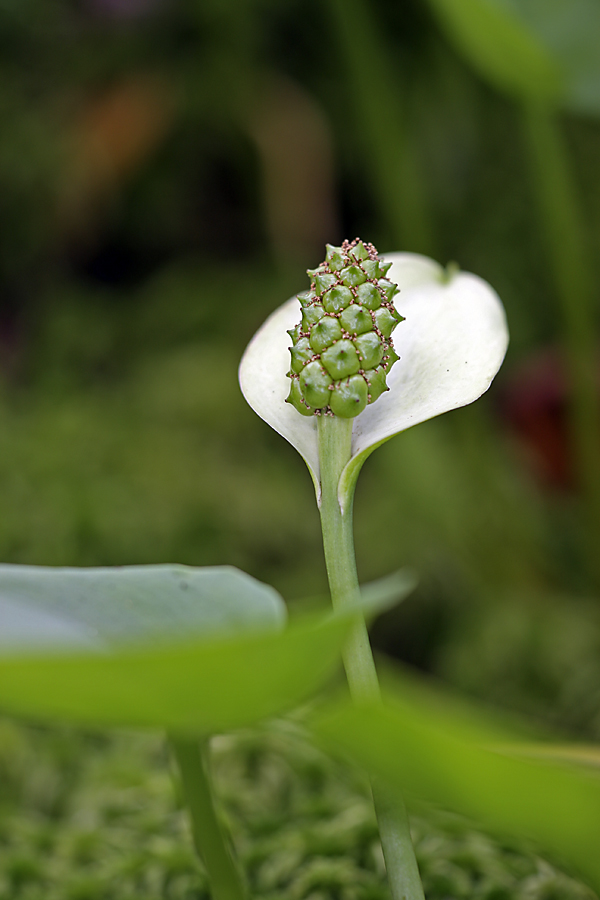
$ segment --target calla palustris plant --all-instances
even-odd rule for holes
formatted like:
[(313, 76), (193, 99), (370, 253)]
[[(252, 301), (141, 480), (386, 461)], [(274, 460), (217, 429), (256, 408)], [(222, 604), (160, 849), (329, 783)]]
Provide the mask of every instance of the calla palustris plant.
[[(491, 288), (473, 276), (447, 273), (430, 259), (402, 253), (382, 261), (373, 247), (356, 240), (339, 248), (328, 247), (326, 261), (311, 273), (311, 292), (304, 298), (301, 322), (296, 297), (269, 318), (246, 352), (241, 368), (242, 388), (252, 407), (302, 452), (317, 486), (332, 599), (342, 614), (302, 621), (283, 630), (284, 606), (275, 591), (228, 567), (199, 570), (176, 566), (138, 567), (98, 570), (0, 566), (0, 708), (14, 713), (86, 723), (167, 728), (171, 733), (192, 818), (195, 841), (207, 867), (215, 900), (246, 900), (245, 884), (214, 811), (205, 749), (199, 748), (195, 736), (235, 727), (284, 711), (316, 690), (334, 666), (345, 634), (349, 634), (345, 662), (353, 695), (372, 700), (379, 690), (368, 645), (362, 641), (364, 607), (373, 612), (410, 590), (411, 578), (381, 583), (369, 598), (361, 596), (356, 578), (351, 531), (351, 502), (339, 504), (338, 496), (349, 501), (361, 463), (375, 447), (406, 427), (477, 398), (488, 386), (502, 360), (508, 339), (502, 306)], [(388, 810), (382, 815), (380, 789), (373, 785), (392, 897), (421, 900), (422, 892), (407, 828)], [(391, 335), (400, 322), (403, 329), (395, 351)], [(287, 330), (293, 341), (290, 369)], [(400, 289), (401, 311), (393, 300)]]
[[(381, 258), (373, 246), (357, 239), (337, 247), (327, 244), (325, 261), (309, 272), (310, 289), (289, 300), (269, 317), (249, 344), (240, 366), (240, 386), (251, 407), (301, 453), (310, 471), (317, 494), (331, 597), (334, 608), (353, 607), (360, 597), (353, 545), (352, 497), (362, 463), (375, 448), (406, 428), (477, 399), (489, 386), (503, 359), (509, 339), (503, 306), (492, 288), (476, 276), (445, 269), (426, 257), (402, 252)], [(374, 781), (373, 794), (392, 900), (425, 900), (411, 841), (409, 825), (402, 803), (391, 808), (387, 790)], [(357, 619), (344, 650), (344, 662), (352, 698), (361, 704), (378, 704), (379, 686), (364, 621)]]
[[(347, 406), (359, 407), (352, 426), (352, 453), (340, 480), (340, 499), (351, 492), (363, 462), (376, 447), (403, 430), (445, 412), (470, 403), (486, 391), (502, 363), (508, 343), (508, 332), (503, 307), (495, 291), (477, 275), (447, 269), (427, 257), (410, 253), (391, 253), (380, 259), (371, 245), (356, 241), (338, 248), (328, 245), (325, 263), (311, 272), (311, 289), (285, 302), (264, 323), (247, 348), (240, 366), (240, 386), (251, 408), (298, 450), (305, 460), (320, 497), (320, 473), (316, 413), (346, 415)], [(369, 396), (373, 382), (376, 386), (375, 403)], [(400, 322), (398, 329), (392, 346), (391, 330)], [(360, 358), (371, 353), (366, 365)], [(385, 327), (378, 329), (378, 316)], [(343, 353), (334, 353), (341, 344)]]

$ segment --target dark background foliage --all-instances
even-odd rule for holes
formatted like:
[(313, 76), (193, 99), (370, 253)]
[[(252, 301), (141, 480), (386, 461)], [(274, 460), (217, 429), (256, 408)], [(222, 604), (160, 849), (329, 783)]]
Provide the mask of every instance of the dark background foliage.
[[(299, 456), (247, 408), (237, 385), (237, 366), (247, 341), (273, 308), (307, 285), (305, 270), (322, 260), (324, 244), (360, 235), (381, 249), (423, 252), (481, 275), (495, 287), (506, 305), (512, 343), (503, 369), (482, 401), (394, 438), (369, 459), (358, 485), (355, 520), (359, 573), (364, 582), (407, 564), (420, 573), (419, 590), (372, 629), (375, 646), (480, 698), (528, 715), (568, 738), (595, 739), (600, 733), (600, 575), (597, 563), (600, 505), (593, 498), (594, 459), (583, 472), (570, 411), (578, 406), (555, 256), (548, 251), (520, 103), (479, 77), (423, 0), (0, 0), (0, 560), (15, 563), (82, 566), (164, 562), (235, 565), (278, 588), (296, 608), (324, 598), (327, 590), (317, 511), (308, 475)], [(0, 842), (5, 852), (0, 884), (7, 897), (68, 896), (205, 896), (205, 881), (179, 844), (181, 830), (156, 744), (18, 727), (6, 720), (0, 730)], [(293, 897), (381, 897), (371, 809), (349, 775), (339, 791), (330, 763), (264, 735), (221, 750), (222, 787), (230, 814), (246, 821), (245, 854), (260, 890)], [(456, 824), (416, 821), (418, 854), (429, 896), (534, 897), (581, 896), (549, 867)], [(600, 248), (600, 127), (596, 116), (565, 106), (552, 114), (564, 149), (582, 232), (577, 247), (594, 263)], [(597, 290), (594, 285), (587, 337), (595, 360)], [(315, 852), (335, 857), (334, 832), (346, 862), (314, 863)], [(598, 404), (595, 361), (587, 374), (592, 413)], [(112, 827), (115, 853), (99, 837)], [(301, 778), (290, 782), (286, 752)]]
[[(484, 698), (543, 720), (566, 734), (595, 737), (600, 733), (599, 609), (593, 516), (573, 448), (568, 412), (571, 401), (557, 284), (543, 238), (519, 112), (514, 102), (483, 82), (457, 53), (422, 0), (301, 0), (2, 0), (0, 9), (0, 558), (7, 562), (58, 565), (108, 565), (176, 561), (196, 565), (233, 564), (276, 586), (292, 604), (327, 593), (313, 489), (300, 457), (247, 408), (237, 386), (236, 368), (246, 343), (270, 311), (306, 284), (305, 270), (323, 258), (323, 244), (359, 234), (385, 250), (420, 251), (477, 273), (495, 286), (506, 306), (513, 341), (505, 364), (488, 395), (475, 405), (396, 437), (368, 460), (355, 499), (359, 573), (365, 581), (407, 564), (418, 570), (422, 582), (414, 596), (374, 627), (375, 646)], [(585, 251), (594, 260), (600, 244), (600, 126), (592, 114), (557, 113), (584, 226)]]

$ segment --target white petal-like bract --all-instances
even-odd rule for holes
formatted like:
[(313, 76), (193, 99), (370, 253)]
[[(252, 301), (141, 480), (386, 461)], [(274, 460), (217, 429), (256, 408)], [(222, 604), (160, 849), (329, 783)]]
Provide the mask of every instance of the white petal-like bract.
[[(434, 261), (414, 253), (385, 254), (385, 261), (394, 263), (387, 276), (401, 288), (394, 300), (397, 309), (406, 318), (394, 332), (394, 346), (400, 358), (388, 376), (389, 390), (353, 420), (352, 457), (343, 478), (352, 483), (364, 460), (374, 448), (399, 432), (442, 413), (471, 403), (486, 391), (502, 363), (508, 343), (508, 332), (504, 310), (499, 297), (485, 281), (469, 273), (457, 272), (450, 274)], [(241, 362), (239, 375), (242, 392), (254, 411), (293, 445), (305, 459), (319, 495), (319, 470), (316, 417), (304, 417), (285, 400), (289, 393), (290, 339), (286, 332), (300, 321), (301, 313), (299, 301), (294, 297), (279, 308), (265, 322), (248, 345)]]

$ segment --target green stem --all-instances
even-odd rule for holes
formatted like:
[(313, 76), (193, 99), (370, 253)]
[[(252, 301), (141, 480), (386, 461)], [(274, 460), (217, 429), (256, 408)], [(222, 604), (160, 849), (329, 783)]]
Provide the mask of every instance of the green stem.
[(530, 104), (524, 108), (523, 121), (540, 215), (541, 230), (547, 246), (549, 263), (555, 282), (563, 320), (564, 342), (571, 391), (570, 426), (578, 479), (584, 492), (589, 530), (588, 554), (590, 573), (598, 574), (597, 548), (600, 537), (600, 409), (598, 402), (596, 384), (596, 318), (594, 308), (593, 277), (585, 244), (585, 229), (575, 184), (555, 112), (541, 105)]
[(208, 742), (175, 736), (171, 736), (171, 743), (180, 772), (185, 800), (191, 817), (193, 837), (196, 850), (205, 865), (209, 878), (213, 900), (247, 900), (248, 895), (242, 875), (234, 855), (228, 836), (224, 831), (216, 812), (208, 765)]
[[(318, 419), (321, 496), (320, 510), (324, 549), (332, 602), (335, 609), (358, 603), (360, 594), (355, 561), (352, 516), (352, 496), (347, 497), (345, 508), (341, 508), (338, 496), (338, 486), (341, 474), (351, 455), (351, 440), (353, 419), (323, 416)], [(373, 793), (381, 840), (392, 897), (396, 900), (425, 900), (411, 840), (408, 819), (404, 806), (396, 797), (392, 801), (382, 784), (373, 783)], [(344, 651), (344, 664), (352, 698), (359, 703), (380, 702), (379, 685), (364, 617), (357, 615)]]

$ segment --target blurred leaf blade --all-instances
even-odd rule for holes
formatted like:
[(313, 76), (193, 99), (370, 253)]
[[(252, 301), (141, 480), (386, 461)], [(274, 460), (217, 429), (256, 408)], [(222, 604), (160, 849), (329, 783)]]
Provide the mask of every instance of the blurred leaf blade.
[[(355, 762), (387, 782), (389, 786), (479, 820), (500, 831), (532, 838), (579, 870), (597, 888), (600, 884), (600, 860), (596, 852), (600, 833), (600, 779), (595, 775), (547, 760), (539, 762), (517, 757), (512, 749), (509, 755), (489, 749), (490, 721), (483, 720), (479, 728), (476, 713), (467, 723), (463, 716), (451, 710), (439, 721), (437, 704), (419, 703), (409, 687), (404, 693), (404, 679), (396, 675), (393, 690), (388, 682), (384, 693), (385, 706), (354, 708), (345, 700), (321, 710), (313, 725), (315, 733), (331, 747), (341, 748)], [(498, 726), (498, 734), (507, 730)]]
[(483, 0), (429, 0), (429, 4), (449, 38), (480, 74), (497, 88), (523, 100), (549, 103), (575, 112), (597, 115), (600, 111), (600, 57), (598, 50), (600, 39), (600, 6), (593, 0)]
[(502, 745), (495, 749), (505, 753), (511, 753), (523, 758), (530, 758), (534, 760), (548, 760), (552, 762), (567, 763), (577, 766), (595, 768), (600, 769), (600, 747), (596, 745), (578, 744), (525, 744), (512, 744)]
[(0, 565), (0, 656), (8, 652), (31, 652), (41, 648), (83, 645), (100, 649), (149, 639), (168, 640), (175, 637), (279, 628), (285, 622), (286, 610), (282, 598), (273, 588), (232, 567), (213, 567), (199, 568), (177, 565), (135, 566), (96, 568), (82, 568)]
[(506, 4), (493, 3), (488, 0), (429, 0), (429, 5), (451, 41), (482, 76), (500, 90), (520, 98), (557, 104), (563, 91), (563, 81), (560, 67), (557, 61), (540, 40), (519, 19)]
[(596, 0), (512, 0), (511, 4), (519, 18), (530, 30), (552, 53), (562, 69), (565, 88), (562, 105), (572, 111), (597, 115), (600, 110), (600, 6)]
[[(0, 706), (9, 712), (89, 724), (164, 727), (174, 730), (211, 732), (238, 727), (281, 712), (303, 701), (318, 689), (334, 669), (340, 657), (345, 632), (357, 609), (341, 615), (301, 616), (291, 628), (281, 632), (286, 610), (277, 591), (230, 567), (145, 566), (98, 569), (52, 568), (0, 565), (0, 616), (3, 626), (0, 659)], [(410, 570), (401, 570), (365, 586), (359, 610), (373, 615), (386, 609), (412, 591), (417, 580)]]
[(283, 712), (307, 699), (333, 673), (338, 663), (350, 617), (310, 617), (281, 632), (187, 641), (133, 649), (119, 649), (109, 654), (74, 654), (0, 659), (0, 706), (4, 712), (30, 717), (112, 727), (164, 728), (181, 733), (209, 733), (233, 729)]
[(418, 577), (412, 569), (404, 568), (378, 579), (360, 586), (361, 598), (361, 609), (365, 616), (377, 615), (390, 609), (401, 602), (415, 590), (418, 584)]

